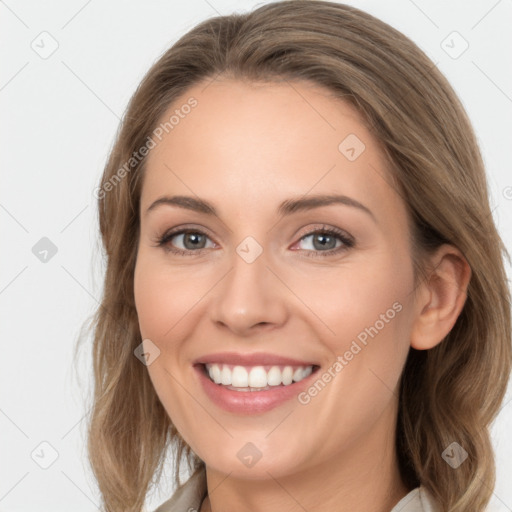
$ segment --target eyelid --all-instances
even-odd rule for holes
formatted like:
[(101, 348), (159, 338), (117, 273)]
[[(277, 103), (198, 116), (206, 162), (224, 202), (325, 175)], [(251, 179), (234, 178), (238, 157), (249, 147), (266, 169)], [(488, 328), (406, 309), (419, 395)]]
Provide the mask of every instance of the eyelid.
[(340, 228), (339, 228), (325, 224), (318, 224), (313, 227), (308, 227), (306, 231), (302, 234), (298, 236), (298, 241), (302, 240), (305, 237), (313, 234), (320, 233), (331, 233), (335, 235), (346, 239), (352, 243), (355, 243), (355, 238), (346, 231)]

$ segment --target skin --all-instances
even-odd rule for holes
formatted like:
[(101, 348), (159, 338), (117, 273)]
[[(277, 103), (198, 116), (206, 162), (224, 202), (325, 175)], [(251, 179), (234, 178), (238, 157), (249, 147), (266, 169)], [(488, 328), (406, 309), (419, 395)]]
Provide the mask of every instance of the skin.
[[(410, 491), (401, 480), (394, 447), (399, 379), (410, 347), (427, 350), (440, 343), (453, 326), (463, 306), (471, 270), (459, 252), (451, 246), (442, 246), (431, 258), (432, 276), (415, 287), (406, 206), (394, 187), (380, 148), (353, 106), (332, 97), (329, 91), (306, 82), (255, 84), (219, 78), (207, 86), (198, 83), (170, 107), (165, 119), (192, 95), (199, 104), (149, 153), (140, 204), (141, 233), (135, 272), (135, 298), (142, 338), (151, 340), (161, 353), (148, 369), (154, 388), (178, 431), (206, 465), (209, 497), (204, 500), (200, 511), (347, 511), (388, 512)], [(191, 363), (198, 357), (214, 352), (267, 352), (320, 363), (320, 375), (348, 350), (353, 340), (398, 302), (403, 308), (306, 406), (293, 399), (263, 414), (243, 415), (221, 410), (206, 397)], [(369, 207), (373, 216), (356, 207), (334, 204), (278, 218), (276, 207), (286, 199), (334, 192), (348, 196)], [(205, 199), (215, 205), (217, 217), (169, 205), (146, 209), (162, 195), (185, 195)], [(313, 241), (324, 226), (342, 229), (356, 240), (354, 246), (332, 255)], [(197, 250), (179, 234), (166, 245), (189, 250), (188, 255), (176, 255), (155, 243), (169, 229), (181, 226), (202, 230), (207, 236)], [(366, 144), (358, 159), (350, 162), (337, 146), (351, 133)], [(235, 250), (250, 235), (264, 250), (250, 265)], [(238, 459), (237, 452), (249, 441), (261, 451), (261, 459), (249, 469)]]

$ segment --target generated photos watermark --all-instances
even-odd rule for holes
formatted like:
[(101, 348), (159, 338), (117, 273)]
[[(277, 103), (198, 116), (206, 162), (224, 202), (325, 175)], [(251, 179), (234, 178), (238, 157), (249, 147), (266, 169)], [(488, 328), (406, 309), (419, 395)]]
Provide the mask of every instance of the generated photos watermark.
[(119, 168), (113, 176), (100, 187), (97, 187), (93, 192), (94, 197), (101, 200), (105, 198), (106, 194), (115, 188), (127, 174), (131, 172), (149, 153), (153, 149), (161, 142), (164, 135), (169, 133), (198, 105), (198, 101), (194, 97), (190, 97), (187, 102), (176, 108), (168, 120), (158, 125), (153, 131), (151, 135), (147, 137), (145, 142), (138, 150), (133, 152), (131, 157)]
[(385, 327), (396, 315), (402, 311), (403, 307), (401, 303), (396, 301), (385, 313), (381, 314), (374, 324), (362, 330), (352, 342), (348, 350), (345, 351), (343, 355), (338, 355), (333, 364), (323, 372), (309, 388), (298, 394), (298, 401), (303, 405), (309, 404), (313, 398), (317, 396), (354, 358), (358, 354), (367, 346), (370, 338), (372, 339), (380, 333)]

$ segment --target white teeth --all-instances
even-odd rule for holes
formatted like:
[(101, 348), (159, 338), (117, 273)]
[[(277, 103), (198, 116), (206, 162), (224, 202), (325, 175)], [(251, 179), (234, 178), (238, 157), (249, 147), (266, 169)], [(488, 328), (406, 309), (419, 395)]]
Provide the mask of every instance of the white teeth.
[(256, 366), (251, 369), (249, 374), (248, 383), (248, 387), (258, 387), (258, 388), (267, 386), (267, 374), (262, 366)]
[(267, 373), (267, 382), (269, 386), (277, 386), (281, 384), (282, 377), (281, 375), (281, 371), (278, 366), (273, 366)]
[(293, 379), (293, 371), (292, 367), (288, 366), (286, 366), (282, 372), (282, 384), (284, 385), (288, 385), (292, 383)]
[(299, 382), (311, 374), (313, 369), (312, 365), (296, 367), (288, 366), (281, 367), (277, 366), (270, 367), (268, 371), (262, 366), (247, 367), (241, 366), (233, 366), (218, 364), (205, 364), (206, 368), (211, 380), (217, 384), (239, 388), (265, 388), (269, 386), (289, 385), (293, 382)]
[(303, 370), (301, 368), (297, 368), (293, 374), (293, 377), (292, 377), (294, 381), (298, 381), (302, 379), (303, 374)]
[(221, 383), (221, 374), (220, 369), (218, 365), (213, 365), (211, 369), (213, 373), (212, 377), (215, 383)]
[[(248, 387), (248, 372), (244, 367), (240, 366), (235, 366), (231, 373), (232, 381), (231, 385), (235, 387)], [(228, 367), (224, 366), (224, 370)], [(228, 370), (229, 372), (229, 367)]]
[(221, 372), (221, 384), (224, 385), (231, 385), (232, 383), (232, 377), (231, 373), (227, 367), (223, 367), (222, 371)]

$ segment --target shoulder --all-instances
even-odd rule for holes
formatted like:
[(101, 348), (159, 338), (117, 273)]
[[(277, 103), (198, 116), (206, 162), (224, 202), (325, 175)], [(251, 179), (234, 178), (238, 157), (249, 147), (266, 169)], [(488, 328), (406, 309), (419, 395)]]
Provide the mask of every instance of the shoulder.
[(419, 486), (411, 491), (394, 506), (391, 512), (439, 512), (440, 508), (434, 498), (424, 486)]
[[(198, 470), (182, 485), (176, 490), (172, 497), (157, 508), (154, 512), (179, 512), (198, 511), (207, 493), (206, 479), (206, 475), (204, 467)], [(421, 486), (412, 490), (394, 506), (390, 512), (439, 512), (440, 508), (433, 497), (425, 487)]]
[(176, 490), (170, 499), (158, 507), (154, 512), (186, 512), (190, 510), (198, 511), (205, 496), (207, 491), (206, 480), (206, 475), (204, 467), (199, 469), (191, 475), (189, 479)]

